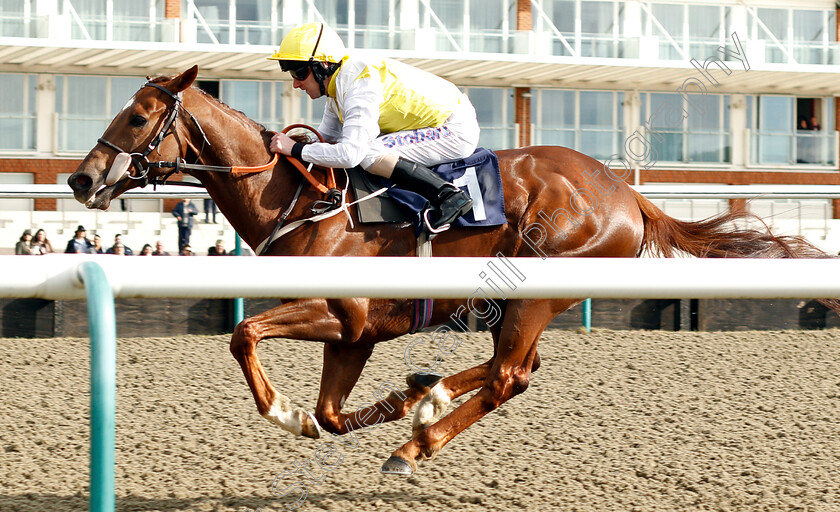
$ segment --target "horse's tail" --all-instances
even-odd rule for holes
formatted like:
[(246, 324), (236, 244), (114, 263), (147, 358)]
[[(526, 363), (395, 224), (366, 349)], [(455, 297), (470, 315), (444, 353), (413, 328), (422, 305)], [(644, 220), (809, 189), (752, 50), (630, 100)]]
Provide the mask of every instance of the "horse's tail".
[[(632, 190), (643, 217), (644, 233), (639, 254), (645, 253), (661, 257), (674, 257), (678, 251), (700, 258), (834, 258), (800, 236), (777, 236), (772, 233), (760, 218), (744, 209), (721, 214), (703, 220), (690, 222), (671, 218), (639, 193)], [(735, 225), (737, 221), (758, 221), (766, 229), (740, 228)], [(840, 314), (840, 299), (820, 299), (821, 303)]]

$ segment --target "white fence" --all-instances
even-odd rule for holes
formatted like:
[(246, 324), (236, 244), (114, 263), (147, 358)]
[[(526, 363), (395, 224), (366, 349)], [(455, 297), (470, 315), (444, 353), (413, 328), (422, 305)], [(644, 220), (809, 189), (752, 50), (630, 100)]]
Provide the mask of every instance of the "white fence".
[[(77, 270), (82, 261), (91, 260), (102, 265), (116, 298), (209, 298), (320, 297), (439, 298), (489, 297), (528, 298), (810, 298), (840, 297), (840, 259), (822, 260), (603, 258), (460, 258), (338, 257), (331, 258), (287, 257), (250, 258), (245, 265), (240, 258), (193, 257), (168, 259), (164, 266), (156, 258), (130, 258), (108, 255), (50, 255), (38, 258), (0, 256), (0, 297), (29, 297), (47, 299), (80, 299), (86, 296)], [(330, 269), (331, 279), (318, 278), (325, 268)]]

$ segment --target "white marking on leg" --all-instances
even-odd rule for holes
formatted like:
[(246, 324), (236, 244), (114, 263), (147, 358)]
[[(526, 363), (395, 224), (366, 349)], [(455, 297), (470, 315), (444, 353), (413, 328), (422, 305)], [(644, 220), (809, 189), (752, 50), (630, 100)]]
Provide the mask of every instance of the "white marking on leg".
[(441, 381), (431, 388), (431, 391), (421, 401), (415, 413), (412, 424), (414, 433), (421, 431), (439, 420), (449, 405), (451, 400), (447, 390), (445, 390)]
[(320, 437), (320, 427), (312, 414), (302, 408), (292, 409), (289, 398), (279, 394), (275, 399), (270, 408), (263, 416), (269, 421), (278, 425), (285, 430), (295, 435), (302, 435), (316, 439)]
[(270, 408), (263, 416), (269, 421), (278, 425), (285, 430), (296, 435), (300, 435), (302, 431), (301, 424), (294, 415), (289, 398), (279, 394), (275, 399)]

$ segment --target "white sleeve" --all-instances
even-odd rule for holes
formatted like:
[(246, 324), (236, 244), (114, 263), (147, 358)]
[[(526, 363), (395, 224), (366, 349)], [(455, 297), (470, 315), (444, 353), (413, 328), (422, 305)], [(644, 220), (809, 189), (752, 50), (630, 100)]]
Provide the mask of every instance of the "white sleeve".
[(337, 142), (341, 135), (342, 129), (341, 123), (334, 106), (334, 100), (328, 99), (325, 103), (324, 114), (320, 126), (318, 127), (318, 131), (327, 142)]
[(372, 143), (379, 134), (379, 109), (383, 100), (382, 87), (377, 73), (372, 73), (364, 78), (355, 78), (343, 96), (343, 101), (338, 97), (339, 108), (343, 108), (343, 123), (341, 127), (340, 135), (335, 143), (315, 143), (306, 145), (302, 152), (302, 158), (306, 161), (322, 166), (340, 168), (351, 168), (359, 165), (368, 152)]

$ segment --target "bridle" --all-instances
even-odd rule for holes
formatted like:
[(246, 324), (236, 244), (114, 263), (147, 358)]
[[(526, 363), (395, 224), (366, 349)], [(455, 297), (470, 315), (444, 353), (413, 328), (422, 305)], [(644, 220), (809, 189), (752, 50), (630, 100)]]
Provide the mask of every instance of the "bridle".
[(181, 157), (174, 162), (150, 161), (148, 157), (162, 142), (169, 135), (174, 134), (173, 127), (180, 110), (186, 112), (202, 136), (202, 145), (197, 157), (202, 154), (206, 146), (210, 144), (203, 130), (197, 120), (183, 105), (183, 97), (182, 92), (174, 93), (159, 84), (147, 82), (142, 87), (153, 87), (163, 92), (173, 99), (173, 104), (161, 128), (142, 152), (128, 152), (104, 138), (99, 138), (98, 142), (114, 150), (120, 155), (127, 155), (132, 165), (136, 170), (138, 174), (128, 173), (128, 179), (143, 180), (143, 187), (149, 184), (148, 174), (152, 168), (173, 168), (174, 170), (160, 179), (153, 180), (153, 184), (163, 184), (168, 177), (179, 171), (195, 164), (187, 164)]
[[(223, 166), (188, 163), (181, 157), (174, 161), (150, 161), (148, 155), (156, 149), (167, 136), (174, 133), (173, 127), (180, 110), (185, 111), (202, 136), (202, 144), (196, 159), (200, 157), (206, 147), (211, 145), (199, 122), (191, 112), (184, 107), (182, 92), (175, 93), (157, 83), (147, 82), (142, 87), (153, 87), (163, 92), (173, 99), (173, 104), (160, 130), (142, 152), (128, 152), (104, 138), (98, 138), (99, 142), (127, 158), (137, 171), (137, 175), (128, 172), (128, 178), (135, 180), (143, 180), (142, 188), (149, 184), (163, 185), (169, 177), (184, 170), (193, 170), (223, 172), (234, 174), (242, 174), (257, 173), (273, 168), (279, 159), (279, 154), (275, 153), (273, 159), (266, 164), (258, 166)], [(293, 165), (311, 185), (327, 196), (327, 202), (331, 209), (337, 207), (340, 193), (336, 187), (333, 169), (328, 169), (327, 185), (320, 184), (296, 158), (288, 157)], [(157, 176), (150, 180), (148, 174), (152, 168), (171, 168), (171, 171), (162, 176)], [(286, 127), (283, 131), (285, 133), (292, 129), (301, 127), (313, 131), (323, 143), (321, 135), (309, 126), (297, 124)], [(187, 186), (204, 187), (200, 183), (184, 182), (169, 182), (168, 183)]]

